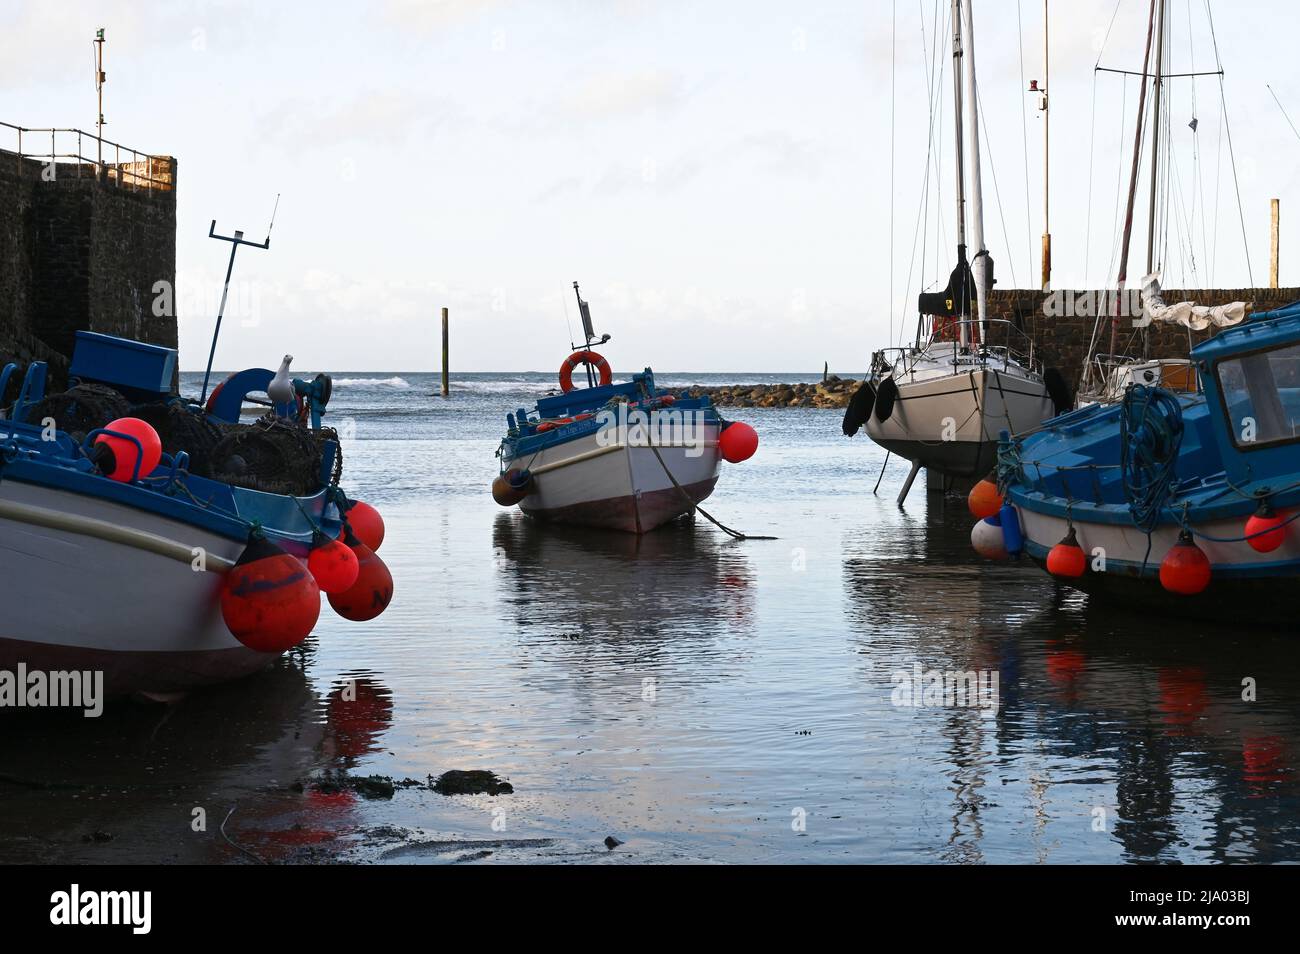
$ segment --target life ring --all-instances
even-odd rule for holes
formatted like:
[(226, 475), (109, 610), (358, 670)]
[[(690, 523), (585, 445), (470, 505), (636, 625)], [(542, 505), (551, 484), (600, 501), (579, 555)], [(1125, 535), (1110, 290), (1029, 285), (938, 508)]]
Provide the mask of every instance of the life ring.
[(566, 393), (572, 391), (574, 387), (572, 379), (573, 372), (579, 364), (585, 364), (595, 369), (599, 374), (599, 386), (610, 385), (612, 378), (612, 370), (607, 360), (596, 352), (589, 350), (579, 350), (570, 355), (562, 365), (559, 374), (560, 383), (562, 391)]

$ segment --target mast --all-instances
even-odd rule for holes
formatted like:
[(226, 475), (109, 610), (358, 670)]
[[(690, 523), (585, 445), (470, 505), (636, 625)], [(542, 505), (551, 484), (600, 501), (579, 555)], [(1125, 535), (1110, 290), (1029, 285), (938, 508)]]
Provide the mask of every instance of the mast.
[[(1114, 355), (1117, 345), (1120, 313), (1123, 307), (1124, 292), (1127, 276), (1128, 261), (1140, 158), (1141, 143), (1147, 84), (1143, 82), (1140, 88), (1138, 111), (1135, 132), (1130, 182), (1128, 193), (1117, 284), (1117, 293), (1111, 329), (1110, 352)], [(1150, 62), (1151, 50), (1157, 3), (1161, 0), (1152, 0), (1143, 63), (1143, 74), (1147, 73)]]
[(1043, 198), (1044, 218), (1044, 227), (1042, 239), (1042, 288), (1045, 292), (1050, 288), (1051, 268), (1051, 247), (1049, 189), (1050, 147), (1049, 124), (1049, 43), (1048, 20), (1048, 0), (1044, 0), (1043, 71), (1043, 83), (1041, 103), (1041, 110), (1043, 114), (1043, 177), (1044, 194)]
[(1156, 36), (1156, 61), (1152, 87), (1153, 101), (1153, 118), (1151, 142), (1150, 175), (1150, 188), (1148, 218), (1148, 239), (1146, 265), (1146, 273), (1151, 274), (1154, 270), (1155, 259), (1156, 213), (1160, 155), (1159, 150), (1161, 130), (1160, 123), (1163, 79), (1163, 58), (1165, 34), (1165, 0), (1159, 0), (1158, 22)]
[[(963, 117), (964, 113), (962, 92), (963, 76), (962, 21), (961, 0), (952, 0), (951, 9), (953, 32), (953, 57), (955, 144), (958, 256), (958, 268), (962, 277), (962, 287), (965, 287), (966, 250)], [(965, 295), (960, 295), (959, 340), (963, 349), (969, 345), (969, 325), (960, 322), (969, 317), (969, 303), (965, 301)]]
[(976, 312), (973, 317), (980, 323), (981, 340), (987, 341), (987, 314), (986, 307), (988, 288), (991, 278), (991, 260), (984, 242), (979, 125), (979, 115), (974, 48), (973, 13), (973, 0), (966, 0), (964, 11), (965, 59), (971, 151), (971, 230), (975, 253), (972, 259), (974, 280), (976, 289)]

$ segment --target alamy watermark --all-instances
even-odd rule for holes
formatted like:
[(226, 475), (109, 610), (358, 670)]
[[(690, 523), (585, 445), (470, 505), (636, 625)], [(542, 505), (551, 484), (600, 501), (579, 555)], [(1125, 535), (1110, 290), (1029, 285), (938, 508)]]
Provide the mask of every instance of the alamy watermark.
[(595, 415), (598, 426), (596, 436), (597, 446), (661, 447), (684, 447), (688, 458), (696, 458), (702, 455), (707, 444), (706, 437), (708, 425), (704, 411), (697, 409), (682, 409), (671, 407), (646, 410), (626, 404), (620, 404), (615, 408), (604, 408)]
[(1132, 327), (1137, 328), (1148, 326), (1152, 320), (1145, 310), (1145, 299), (1140, 289), (1132, 288), (1121, 291), (1115, 290), (1051, 290), (1044, 296), (1042, 307), (1044, 315), (1049, 318), (1080, 318), (1117, 317), (1134, 319)]
[(995, 670), (973, 670), (965, 671), (924, 669), (920, 662), (915, 662), (911, 670), (897, 670), (892, 675), (891, 703), (897, 707), (924, 708), (978, 708), (983, 716), (993, 717), (999, 709), (999, 672)]
[(95, 718), (102, 714), (104, 699), (103, 683), (104, 675), (101, 670), (60, 671), (29, 670), (25, 663), (19, 663), (14, 671), (0, 669), (0, 708), (82, 708), (85, 718)]

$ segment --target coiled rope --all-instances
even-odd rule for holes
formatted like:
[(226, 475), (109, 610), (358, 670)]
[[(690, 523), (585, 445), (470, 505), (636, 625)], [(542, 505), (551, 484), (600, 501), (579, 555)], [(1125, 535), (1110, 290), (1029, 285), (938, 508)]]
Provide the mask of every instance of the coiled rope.
[(1126, 389), (1120, 412), (1120, 445), (1123, 488), (1135, 526), (1149, 536), (1155, 530), (1163, 510), (1170, 497), (1175, 479), (1175, 467), (1183, 434), (1182, 410), (1176, 396), (1163, 388), (1134, 384)]

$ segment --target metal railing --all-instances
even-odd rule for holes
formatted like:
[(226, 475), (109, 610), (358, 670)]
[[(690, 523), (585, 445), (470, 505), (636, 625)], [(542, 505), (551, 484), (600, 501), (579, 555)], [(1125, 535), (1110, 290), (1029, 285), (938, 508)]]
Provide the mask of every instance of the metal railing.
[(174, 187), (174, 161), (172, 157), (151, 155), (78, 129), (66, 128), (26, 128), (0, 121), (0, 130), (14, 135), (16, 161), (21, 175), (23, 160), (45, 162), (52, 176), (67, 175), (71, 170), (60, 167), (75, 165), (76, 177), (102, 178), (117, 186), (140, 190), (172, 191)]

